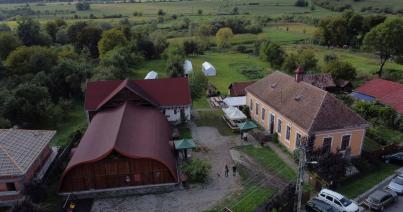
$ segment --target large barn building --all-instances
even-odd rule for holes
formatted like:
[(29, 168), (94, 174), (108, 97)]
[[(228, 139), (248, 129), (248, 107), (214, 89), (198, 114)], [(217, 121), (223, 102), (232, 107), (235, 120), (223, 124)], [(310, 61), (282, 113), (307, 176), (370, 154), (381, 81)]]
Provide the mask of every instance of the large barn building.
[[(172, 141), (172, 131), (168, 118), (161, 108), (168, 104), (175, 105), (179, 107), (191, 104), (188, 82), (186, 78), (179, 78), (175, 79), (162, 79), (152, 80), (153, 84), (148, 87), (144, 86), (146, 80), (142, 81), (109, 81), (93, 82), (88, 84), (85, 102), (86, 108), (89, 113), (89, 125), (80, 143), (74, 153), (61, 178), (60, 193), (96, 192), (101, 190), (136, 186), (165, 184), (178, 182), (178, 178), (176, 166), (176, 158)], [(98, 88), (99, 93), (94, 90), (94, 86)], [(90, 108), (95, 108), (95, 110), (88, 110)], [(104, 92), (109, 89), (110, 93)], [(177, 95), (179, 91), (182, 95)]]

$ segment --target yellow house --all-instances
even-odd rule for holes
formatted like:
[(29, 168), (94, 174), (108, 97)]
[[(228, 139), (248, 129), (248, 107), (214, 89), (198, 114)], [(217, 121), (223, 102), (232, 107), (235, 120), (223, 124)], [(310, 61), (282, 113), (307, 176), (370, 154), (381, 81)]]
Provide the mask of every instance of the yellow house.
[(302, 80), (303, 74), (298, 72), (294, 78), (282, 72), (276, 71), (246, 88), (246, 100), (250, 110), (251, 118), (262, 126), (270, 134), (277, 133), (280, 143), (284, 145), (291, 152), (298, 148), (303, 138), (307, 138), (309, 146), (313, 149), (319, 149), (334, 153), (339, 152), (343, 153), (350, 152), (349, 156), (358, 157), (361, 153), (366, 129), (369, 125), (366, 121), (330, 93), (312, 85), (307, 83)]

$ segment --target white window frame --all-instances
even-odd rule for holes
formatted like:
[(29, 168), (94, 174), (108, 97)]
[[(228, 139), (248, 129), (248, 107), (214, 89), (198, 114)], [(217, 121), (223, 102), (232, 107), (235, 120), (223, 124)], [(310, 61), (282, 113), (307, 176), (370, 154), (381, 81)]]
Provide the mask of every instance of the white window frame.
[(328, 136), (324, 136), (322, 140), (322, 145), (321, 146), (323, 151), (324, 144), (324, 140), (327, 138), (331, 138), (330, 152), (332, 152), (332, 149), (334, 141), (334, 137), (329, 135)]
[[(346, 134), (342, 134), (340, 140), (341, 138), (340, 143), (339, 149), (341, 150), (342, 146), (343, 138), (345, 136), (350, 136), (349, 141), (349, 143), (347, 147), (346, 148), (346, 149), (350, 147), (351, 147), (352, 133), (348, 133)], [(343, 150), (341, 151), (346, 151), (344, 150)]]
[[(282, 123), (283, 125), (282, 120), (283, 119), (277, 118), (277, 122), (276, 131), (279, 137), (280, 136), (281, 138), (281, 134), (283, 129), (282, 128)], [(280, 122), (280, 129), (281, 129), (279, 133), (279, 126), (278, 128), (279, 124)]]

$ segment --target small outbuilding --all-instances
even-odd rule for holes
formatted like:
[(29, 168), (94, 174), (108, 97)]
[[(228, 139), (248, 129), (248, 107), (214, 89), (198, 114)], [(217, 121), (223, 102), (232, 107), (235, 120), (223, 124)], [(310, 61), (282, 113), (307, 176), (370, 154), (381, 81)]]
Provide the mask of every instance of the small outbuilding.
[(190, 60), (186, 60), (185, 59), (183, 68), (184, 70), (184, 76), (188, 76), (192, 74), (193, 74), (193, 69), (192, 62)]
[(152, 70), (153, 71), (148, 72), (148, 73), (144, 79), (147, 79), (145, 80), (150, 79), (158, 79), (158, 73)]
[(205, 76), (216, 76), (216, 71), (215, 67), (211, 64), (207, 62), (204, 62), (202, 65), (202, 70)]

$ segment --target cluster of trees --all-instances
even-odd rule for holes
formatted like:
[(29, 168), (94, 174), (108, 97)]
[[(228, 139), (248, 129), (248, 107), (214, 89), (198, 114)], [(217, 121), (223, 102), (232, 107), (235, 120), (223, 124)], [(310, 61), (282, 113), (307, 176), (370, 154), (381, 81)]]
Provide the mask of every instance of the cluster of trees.
[(360, 11), (363, 12), (377, 13), (388, 14), (403, 14), (403, 9), (394, 9), (390, 7), (385, 7), (381, 8), (377, 7), (369, 6), (367, 7), (362, 7)]
[(17, 23), (16, 31), (12, 31), (9, 27), (0, 27), (0, 82), (1, 88), (0, 97), (0, 127), (8, 127), (16, 125), (38, 128), (61, 121), (66, 113), (71, 109), (72, 101), (83, 98), (83, 85), (87, 79), (123, 79), (129, 76), (134, 67), (146, 59), (159, 58), (168, 45), (165, 37), (158, 31), (150, 33), (147, 29), (132, 30), (130, 23), (123, 22), (114, 27), (110, 25), (97, 25), (84, 22), (77, 22), (69, 26), (62, 20), (56, 20), (48, 22), (42, 26), (37, 22), (29, 18), (21, 18)]
[(274, 43), (269, 40), (265, 40), (260, 45), (260, 50), (259, 55), (262, 60), (269, 62), (272, 67), (276, 69), (281, 69), (290, 74), (294, 74), (294, 72), (298, 66), (302, 67), (306, 72), (316, 73), (319, 72), (330, 73), (335, 80), (346, 80), (351, 81), (356, 78), (356, 69), (349, 63), (338, 59), (336, 55), (325, 55), (324, 62), (325, 60), (325, 64), (321, 69), (318, 65), (318, 60), (315, 56), (314, 51), (307, 49), (300, 49), (295, 53), (287, 54), (282, 47), (278, 44)]
[(231, 18), (223, 17), (219, 17), (214, 20), (210, 22), (211, 28), (211, 32), (209, 33), (213, 35), (217, 33), (219, 29), (227, 27), (230, 28), (233, 32), (235, 34), (249, 33), (256, 34), (262, 32), (263, 24), (258, 20), (260, 19), (253, 19), (253, 20), (237, 17), (229, 17)]
[(315, 39), (322, 45), (333, 46), (337, 46), (341, 47), (346, 45), (348, 46), (352, 46), (356, 48), (360, 47), (363, 41), (364, 36), (372, 29), (376, 26), (384, 22), (386, 18), (385, 16), (363, 16), (350, 10), (348, 10), (341, 15), (333, 17), (326, 18), (321, 20), (319, 24), (319, 28), (316, 34)]
[(324, 8), (325, 8), (332, 11), (338, 12), (342, 12), (344, 11), (352, 8), (351, 4), (345, 3), (342, 1), (336, 0), (338, 1), (330, 0), (312, 0), (312, 3)]

